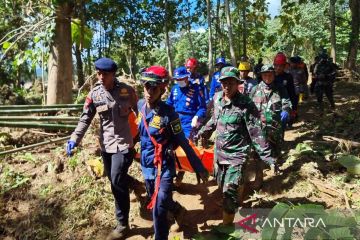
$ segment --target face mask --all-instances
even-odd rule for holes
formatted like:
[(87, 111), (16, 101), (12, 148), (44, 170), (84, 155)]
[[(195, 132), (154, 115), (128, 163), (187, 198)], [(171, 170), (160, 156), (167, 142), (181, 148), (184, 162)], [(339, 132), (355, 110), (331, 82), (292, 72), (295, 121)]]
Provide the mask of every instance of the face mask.
[(186, 87), (187, 83), (186, 85), (186, 81), (176, 81), (180, 88), (182, 88)]

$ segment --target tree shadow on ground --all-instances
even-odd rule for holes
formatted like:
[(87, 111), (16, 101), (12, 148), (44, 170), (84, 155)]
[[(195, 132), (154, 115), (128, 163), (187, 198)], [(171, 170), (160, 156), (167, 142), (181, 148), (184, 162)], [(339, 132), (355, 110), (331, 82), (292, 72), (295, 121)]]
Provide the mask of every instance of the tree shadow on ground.
[(13, 237), (17, 239), (52, 239), (56, 238), (56, 234), (60, 223), (60, 220), (63, 215), (62, 199), (58, 198), (58, 196), (51, 198), (40, 198), (33, 194), (28, 193), (28, 187), (24, 187), (22, 188), (14, 189), (7, 192), (1, 197), (1, 201), (6, 202), (7, 206), (2, 210), (0, 224), (1, 222), (1, 228), (0, 236), (9, 237)]

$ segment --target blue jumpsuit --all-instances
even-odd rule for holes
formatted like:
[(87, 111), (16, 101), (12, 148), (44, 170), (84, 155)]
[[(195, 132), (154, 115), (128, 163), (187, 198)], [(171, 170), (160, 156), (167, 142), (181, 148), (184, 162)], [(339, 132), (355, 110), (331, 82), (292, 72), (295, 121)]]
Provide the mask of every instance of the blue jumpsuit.
[[(179, 145), (183, 148), (191, 165), (196, 172), (206, 172), (201, 162), (190, 145), (182, 130), (179, 117), (172, 107), (161, 101), (155, 109), (147, 109), (144, 99), (138, 101), (139, 114), (138, 118), (139, 124), (139, 131), (141, 146), (141, 167), (145, 182), (147, 193), (150, 198), (154, 194), (155, 182), (157, 174), (157, 168), (154, 164), (154, 157), (155, 147), (150, 138), (149, 134), (155, 139), (157, 143), (162, 143), (163, 145), (161, 156), (162, 156), (162, 167), (160, 185), (159, 191), (157, 197), (156, 203), (153, 209), (153, 217), (155, 233), (155, 240), (163, 240), (168, 239), (169, 229), (169, 225), (167, 219), (167, 211), (175, 212), (178, 204), (172, 198), (173, 178), (175, 175), (175, 161), (172, 149), (173, 150)], [(143, 115), (148, 125), (149, 135), (144, 124)]]
[(214, 73), (212, 77), (210, 88), (210, 92), (209, 94), (210, 100), (214, 98), (215, 93), (222, 90), (222, 86), (219, 80), (220, 75), (220, 71), (218, 71)]
[(176, 113), (178, 113), (180, 118), (181, 124), (186, 137), (189, 138), (192, 130), (191, 123), (194, 116), (198, 116), (198, 119), (205, 118), (206, 114), (206, 102), (205, 97), (201, 88), (200, 85), (189, 83), (189, 86), (181, 88), (177, 84), (173, 86), (169, 97), (166, 103), (174, 108)]
[(195, 74), (190, 74), (189, 79), (189, 80), (192, 84), (199, 85), (200, 87), (200, 88), (204, 94), (205, 98), (206, 104), (208, 103), (210, 99), (209, 98), (209, 92), (207, 87), (205, 81), (204, 77), (201, 74), (197, 73), (193, 73)]

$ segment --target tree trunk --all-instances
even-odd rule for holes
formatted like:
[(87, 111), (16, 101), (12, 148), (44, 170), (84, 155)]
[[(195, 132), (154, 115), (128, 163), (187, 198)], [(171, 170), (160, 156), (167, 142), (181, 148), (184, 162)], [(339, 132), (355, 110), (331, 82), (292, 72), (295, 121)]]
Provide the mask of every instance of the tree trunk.
[(225, 0), (225, 10), (227, 22), (228, 33), (229, 43), (230, 50), (231, 60), (233, 66), (236, 66), (236, 59), (233, 42), (232, 27), (230, 12), (230, 9), (229, 0)]
[(187, 33), (190, 46), (192, 55), (193, 57), (197, 57), (195, 51), (192, 38), (191, 29), (191, 13), (190, 4), (189, 0), (187, 0), (186, 3), (187, 10), (186, 25)]
[(330, 36), (331, 44), (331, 56), (333, 59), (334, 64), (336, 61), (336, 35), (335, 28), (336, 24), (335, 13), (335, 6), (336, 0), (330, 0), (330, 30), (331, 38)]
[(349, 3), (352, 18), (351, 21), (351, 31), (349, 43), (349, 48), (347, 60), (347, 65), (346, 63), (347, 68), (351, 70), (355, 70), (356, 68), (356, 64), (358, 48), (360, 47), (359, 41), (360, 23), (360, 0), (350, 0)]
[[(216, 36), (214, 40), (214, 53), (216, 57), (217, 55), (218, 40), (218, 38), (220, 42), (221, 40), (220, 23), (220, 0), (217, 0), (216, 9), (216, 15), (215, 17), (216, 21), (215, 32), (215, 36)], [(220, 51), (221, 53), (221, 48)]]
[(164, 27), (165, 37), (166, 53), (167, 51), (168, 67), (169, 75), (172, 76), (173, 70), (172, 56), (171, 51), (171, 47), (169, 35), (168, 22), (168, 1), (166, 0), (164, 1), (165, 5), (165, 22)]
[(85, 80), (83, 69), (83, 62), (82, 60), (80, 46), (79, 47), (76, 43), (75, 46), (75, 54), (76, 60), (77, 78), (77, 85), (79, 89), (83, 84), (84, 84)]
[(67, 1), (58, 5), (56, 9), (55, 30), (54, 39), (50, 47), (50, 53), (48, 65), (48, 79), (47, 100), (47, 104), (72, 103), (72, 53), (71, 48), (72, 44), (71, 37), (71, 19), (72, 7)]
[(242, 10), (243, 26), (242, 34), (243, 48), (243, 56), (247, 56), (247, 28), (246, 11), (246, 7), (245, 4)]
[(211, 18), (211, 10), (212, 6), (211, 4), (211, 0), (206, 0), (207, 6), (207, 13), (208, 31), (208, 60), (209, 74), (209, 78), (210, 80), (213, 72), (213, 63), (212, 46), (212, 35)]

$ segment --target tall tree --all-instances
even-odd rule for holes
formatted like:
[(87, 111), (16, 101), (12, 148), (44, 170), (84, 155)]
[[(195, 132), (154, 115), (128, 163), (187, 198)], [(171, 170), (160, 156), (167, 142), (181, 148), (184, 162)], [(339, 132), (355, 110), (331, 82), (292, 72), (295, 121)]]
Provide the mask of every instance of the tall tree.
[(50, 54), (48, 64), (48, 79), (47, 100), (47, 104), (51, 104), (72, 103), (72, 75), (73, 71), (72, 62), (72, 53), (71, 49), (72, 45), (71, 34), (71, 16), (73, 9), (72, 1), (60, 1), (56, 6), (55, 33), (53, 41), (50, 47)]
[(170, 30), (168, 25), (169, 23), (169, 7), (168, 0), (164, 0), (165, 18), (164, 27), (165, 39), (165, 43), (167, 55), (168, 63), (168, 70), (170, 75), (172, 76), (173, 68), (172, 56), (171, 49), (171, 45), (169, 36), (169, 32)]
[(358, 52), (358, 48), (360, 47), (359, 41), (360, 23), (360, 0), (350, 0), (349, 3), (352, 18), (351, 19), (351, 31), (349, 43), (349, 47), (347, 59), (347, 64), (346, 64), (348, 69), (355, 70), (356, 68), (356, 61)]
[(208, 61), (209, 73), (209, 77), (213, 76), (212, 75), (213, 70), (213, 66), (212, 43), (212, 27), (211, 20), (212, 16), (211, 12), (212, 7), (211, 0), (206, 0), (207, 6), (207, 14), (208, 32)]
[(232, 31), (232, 24), (230, 12), (230, 5), (229, 0), (225, 0), (225, 10), (227, 23), (228, 33), (229, 44), (231, 60), (233, 66), (236, 66), (236, 57), (234, 49), (234, 43)]
[(331, 0), (329, 1), (330, 5), (330, 9), (329, 7), (330, 13), (330, 33), (331, 51), (331, 56), (333, 59), (334, 64), (336, 61), (336, 31), (335, 26), (336, 28), (335, 8), (336, 0)]

